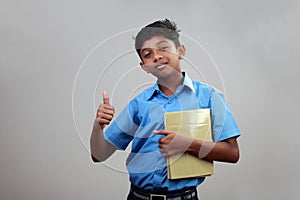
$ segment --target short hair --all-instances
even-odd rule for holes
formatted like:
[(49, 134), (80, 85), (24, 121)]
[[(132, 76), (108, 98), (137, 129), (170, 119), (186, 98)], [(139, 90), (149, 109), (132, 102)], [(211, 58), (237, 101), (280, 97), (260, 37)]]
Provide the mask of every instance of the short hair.
[(136, 36), (135, 41), (135, 48), (137, 52), (141, 59), (140, 50), (142, 46), (145, 41), (150, 39), (155, 36), (162, 36), (167, 38), (174, 42), (174, 43), (177, 48), (180, 44), (179, 39), (179, 34), (180, 30), (178, 30), (176, 25), (175, 22), (173, 22), (167, 19), (163, 19), (165, 20), (159, 20), (147, 25), (140, 30)]

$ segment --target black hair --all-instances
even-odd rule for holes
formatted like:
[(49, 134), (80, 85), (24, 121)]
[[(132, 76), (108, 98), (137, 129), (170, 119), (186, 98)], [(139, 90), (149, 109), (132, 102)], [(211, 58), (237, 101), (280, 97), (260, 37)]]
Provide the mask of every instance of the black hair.
[(162, 36), (169, 39), (174, 42), (174, 43), (177, 48), (180, 44), (179, 39), (179, 30), (177, 30), (177, 27), (175, 23), (167, 19), (163, 19), (165, 20), (159, 20), (147, 25), (140, 30), (137, 35), (135, 39), (135, 48), (137, 52), (137, 53), (141, 58), (140, 51), (140, 50), (142, 46), (145, 41), (150, 39), (154, 36)]

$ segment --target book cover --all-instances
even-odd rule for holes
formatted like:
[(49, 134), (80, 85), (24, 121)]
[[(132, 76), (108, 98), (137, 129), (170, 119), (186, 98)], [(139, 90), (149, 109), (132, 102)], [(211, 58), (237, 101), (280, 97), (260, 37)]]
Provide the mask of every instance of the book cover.
[[(165, 112), (165, 126), (166, 130), (173, 131), (179, 134), (201, 140), (208, 141), (213, 141), (212, 138), (211, 124), (210, 109), (199, 109), (195, 110), (191, 110), (174, 112)], [(168, 179), (174, 179), (189, 178), (207, 176), (212, 175), (214, 172), (213, 162), (210, 162), (196, 157), (187, 153), (176, 155), (167, 158)]]

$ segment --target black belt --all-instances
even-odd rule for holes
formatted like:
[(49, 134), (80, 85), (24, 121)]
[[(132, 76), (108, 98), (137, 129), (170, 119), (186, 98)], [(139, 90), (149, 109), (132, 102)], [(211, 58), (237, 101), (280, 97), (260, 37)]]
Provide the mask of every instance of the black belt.
[(131, 193), (136, 197), (143, 200), (180, 200), (184, 199), (188, 200), (189, 199), (193, 199), (196, 195), (197, 197), (197, 192), (196, 187), (192, 187), (186, 188), (179, 190), (167, 191), (159, 190), (154, 192), (142, 189), (137, 187), (133, 185), (131, 185)]

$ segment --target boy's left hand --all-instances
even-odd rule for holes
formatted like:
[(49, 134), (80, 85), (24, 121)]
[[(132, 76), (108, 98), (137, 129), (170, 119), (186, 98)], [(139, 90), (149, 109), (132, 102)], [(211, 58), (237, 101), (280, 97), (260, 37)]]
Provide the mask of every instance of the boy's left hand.
[(153, 132), (156, 134), (166, 135), (165, 136), (165, 137), (160, 139), (159, 142), (158, 146), (163, 156), (166, 157), (172, 156), (177, 154), (181, 154), (187, 151), (193, 140), (192, 138), (189, 138), (175, 133), (175, 132), (164, 130), (157, 130)]

